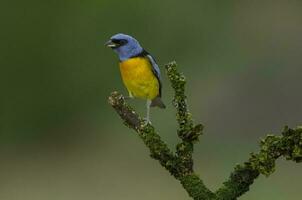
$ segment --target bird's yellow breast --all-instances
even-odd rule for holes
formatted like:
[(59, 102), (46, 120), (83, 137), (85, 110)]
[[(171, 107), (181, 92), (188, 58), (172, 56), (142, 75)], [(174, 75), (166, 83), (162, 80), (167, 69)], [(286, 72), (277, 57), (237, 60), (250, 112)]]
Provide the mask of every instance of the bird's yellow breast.
[(133, 58), (123, 61), (120, 62), (120, 70), (123, 81), (127, 89), (133, 96), (141, 98), (148, 99), (152, 100), (153, 99), (159, 95), (159, 84), (158, 80), (152, 71), (152, 67), (151, 64), (147, 58), (139, 57), (135, 58)]

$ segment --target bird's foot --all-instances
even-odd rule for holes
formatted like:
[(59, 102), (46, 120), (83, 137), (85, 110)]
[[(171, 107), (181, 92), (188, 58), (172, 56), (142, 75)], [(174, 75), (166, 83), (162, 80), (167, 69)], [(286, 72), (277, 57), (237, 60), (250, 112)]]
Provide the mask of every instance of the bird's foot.
[(129, 91), (129, 96), (127, 96), (126, 95), (125, 100), (134, 99), (134, 98), (133, 94)]
[(135, 98), (132, 96), (125, 96), (124, 99), (126, 100), (130, 100)]
[(145, 126), (149, 124), (152, 125), (152, 124), (149, 118), (143, 118), (143, 125)]

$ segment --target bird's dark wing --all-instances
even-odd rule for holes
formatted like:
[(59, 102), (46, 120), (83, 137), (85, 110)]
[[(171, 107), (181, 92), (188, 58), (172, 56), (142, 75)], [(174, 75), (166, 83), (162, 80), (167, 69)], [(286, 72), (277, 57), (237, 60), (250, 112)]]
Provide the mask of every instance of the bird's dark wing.
[(149, 59), (149, 60), (151, 64), (152, 68), (152, 71), (153, 73), (156, 77), (159, 83), (159, 97), (161, 97), (161, 93), (162, 87), (161, 79), (160, 70), (154, 58), (149, 54), (145, 56)]

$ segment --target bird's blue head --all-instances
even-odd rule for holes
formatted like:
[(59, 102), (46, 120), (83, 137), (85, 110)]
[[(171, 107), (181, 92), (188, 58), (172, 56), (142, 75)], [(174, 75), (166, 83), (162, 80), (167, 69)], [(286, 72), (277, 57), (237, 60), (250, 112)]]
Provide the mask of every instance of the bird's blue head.
[(125, 34), (119, 33), (120, 34), (113, 35), (108, 42), (105, 43), (106, 46), (111, 48), (118, 54), (120, 61), (123, 61), (135, 56), (139, 54), (143, 51), (143, 48), (142, 48), (137, 40), (131, 36)]

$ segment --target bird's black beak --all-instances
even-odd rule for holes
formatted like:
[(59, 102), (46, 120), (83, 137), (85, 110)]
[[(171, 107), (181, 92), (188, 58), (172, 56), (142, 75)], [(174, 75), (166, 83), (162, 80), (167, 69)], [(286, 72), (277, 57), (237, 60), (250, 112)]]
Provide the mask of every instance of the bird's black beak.
[(106, 46), (110, 48), (115, 48), (119, 46), (119, 44), (115, 43), (111, 40), (110, 40), (106, 42), (105, 45)]

